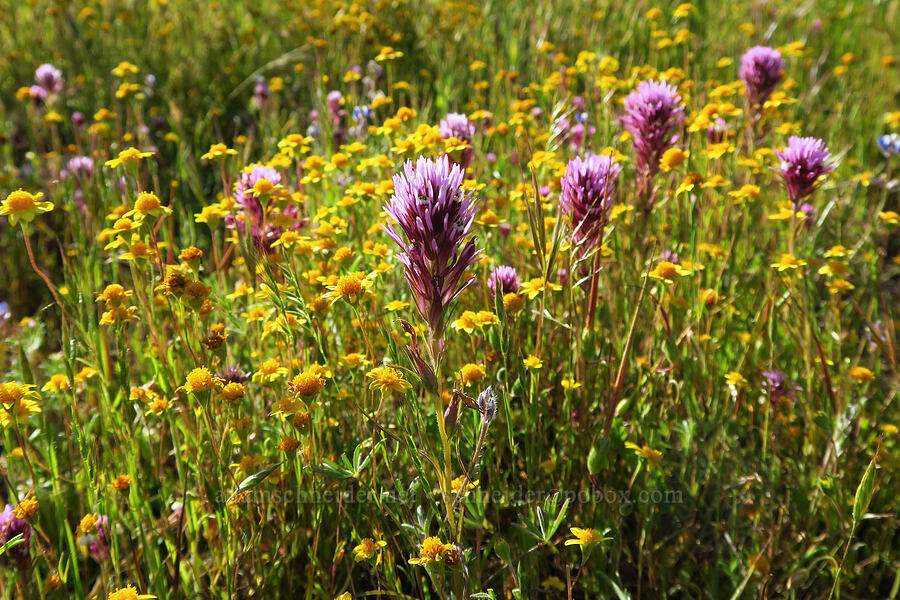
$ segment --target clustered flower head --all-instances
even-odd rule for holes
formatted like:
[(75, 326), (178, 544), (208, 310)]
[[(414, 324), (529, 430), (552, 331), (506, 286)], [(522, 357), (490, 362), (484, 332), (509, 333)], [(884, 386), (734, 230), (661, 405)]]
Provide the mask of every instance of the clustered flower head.
[(418, 557), (414, 557), (408, 560), (410, 564), (426, 566), (443, 561), (447, 565), (452, 565), (458, 562), (459, 558), (459, 553), (456, 547), (450, 543), (443, 543), (439, 537), (435, 536), (431, 536), (424, 539), (420, 547)]
[(474, 156), (474, 148), (470, 145), (475, 133), (475, 126), (469, 120), (465, 114), (455, 113), (449, 113), (439, 124), (439, 131), (443, 139), (455, 138), (461, 141), (468, 143), (468, 147), (460, 152), (459, 166), (464, 169), (468, 167)]
[(405, 277), (415, 300), (417, 310), (426, 321), (434, 338), (442, 338), (446, 308), (473, 280), (462, 280), (466, 270), (479, 259), (481, 252), (476, 246), (474, 239), (465, 241), (471, 230), (476, 210), (476, 202), (470, 193), (462, 189), (464, 171), (444, 154), (435, 160), (420, 157), (415, 164), (407, 160), (402, 171), (393, 177), (395, 193), (384, 209), (394, 222), (384, 225), (384, 232), (402, 248), (399, 258), (405, 268)]
[(589, 153), (584, 159), (577, 157), (569, 162), (561, 181), (562, 188), (559, 201), (562, 211), (571, 218), (576, 243), (587, 242), (592, 245), (597, 243), (603, 228), (608, 222), (614, 199), (616, 181), (622, 169), (612, 156), (599, 156)]
[(0, 514), (0, 546), (1, 546), (17, 535), (22, 534), (23, 543), (7, 550), (7, 554), (13, 559), (20, 568), (24, 568), (27, 564), (29, 560), (30, 554), (29, 546), (32, 532), (32, 526), (23, 518), (16, 516), (16, 507), (6, 504), (4, 509)]
[(6, 199), (0, 202), (0, 216), (6, 216), (12, 226), (16, 226), (17, 222), (30, 223), (34, 219), (36, 215), (48, 212), (54, 209), (54, 205), (50, 202), (41, 201), (43, 193), (32, 194), (26, 191), (20, 189), (9, 194)]
[(788, 380), (782, 371), (776, 368), (774, 368), (763, 371), (764, 385), (769, 394), (772, 401), (776, 402), (781, 399), (787, 397), (796, 400), (796, 392), (802, 389), (795, 383)]
[(35, 70), (35, 80), (39, 86), (49, 93), (59, 93), (63, 88), (64, 82), (60, 70), (49, 64), (44, 63)]
[(773, 169), (783, 177), (791, 202), (796, 206), (813, 193), (820, 183), (820, 179), (835, 168), (835, 164), (829, 161), (831, 156), (828, 149), (823, 141), (817, 138), (791, 136), (787, 147), (775, 152), (780, 162), (778, 168)]
[(521, 284), (516, 270), (514, 267), (506, 265), (499, 265), (492, 270), (489, 276), (487, 284), (492, 296), (496, 295), (498, 288), (502, 297), (509, 293), (514, 293), (518, 291)]
[(621, 120), (622, 124), (632, 137), (635, 150), (635, 168), (640, 175), (645, 178), (645, 185), (658, 171), (660, 159), (665, 151), (674, 145), (678, 138), (676, 130), (685, 120), (685, 108), (675, 87), (663, 82), (650, 80), (639, 83), (637, 88), (628, 95), (624, 101), (626, 114)]
[[(266, 208), (260, 198), (262, 189), (272, 193), (285, 191), (280, 186), (283, 177), (277, 170), (257, 163), (243, 170), (236, 182), (233, 195), (238, 215), (238, 220), (230, 215), (226, 216), (226, 224), (233, 229), (238, 229), (242, 234), (248, 225), (256, 250), (266, 252), (270, 251), (274, 242), (281, 236), (284, 230), (266, 219)], [(288, 203), (282, 210), (284, 216), (295, 221), (289, 230), (301, 229), (305, 222), (300, 216), (299, 208), (294, 203)]]
[(756, 46), (751, 48), (742, 56), (739, 75), (746, 89), (748, 101), (751, 106), (759, 105), (766, 101), (782, 79), (785, 66), (782, 56), (776, 49), (764, 46)]

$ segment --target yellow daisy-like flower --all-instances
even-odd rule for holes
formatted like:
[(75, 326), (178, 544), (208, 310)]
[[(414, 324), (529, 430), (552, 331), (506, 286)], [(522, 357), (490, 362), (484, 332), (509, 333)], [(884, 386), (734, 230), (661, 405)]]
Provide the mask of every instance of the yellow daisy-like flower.
[(471, 363), (467, 363), (460, 368), (459, 376), (465, 386), (468, 387), (473, 383), (479, 381), (484, 378), (486, 373), (485, 369), (482, 365)]
[(869, 369), (861, 366), (857, 366), (850, 369), (849, 373), (850, 377), (858, 383), (862, 383), (874, 380), (876, 375)]
[(451, 327), (456, 330), (461, 330), (471, 335), (477, 327), (476, 318), (477, 316), (475, 312), (466, 310), (462, 313), (459, 318), (455, 320), (451, 323)]
[(585, 528), (571, 527), (570, 532), (574, 537), (565, 541), (565, 546), (578, 545), (583, 548), (592, 546), (594, 544), (610, 540), (611, 538), (602, 536), (599, 532), (591, 528)]
[(0, 403), (8, 406), (25, 399), (36, 399), (40, 396), (34, 389), (35, 386), (30, 384), (21, 384), (15, 381), (0, 384)]
[(419, 565), (428, 565), (429, 563), (441, 561), (448, 552), (453, 550), (452, 544), (446, 544), (441, 541), (439, 537), (435, 536), (425, 538), (420, 548), (418, 557), (409, 559), (409, 563)]
[(39, 511), (39, 501), (33, 497), (28, 497), (21, 500), (16, 506), (13, 513), (16, 518), (23, 519), (28, 519)]
[(331, 298), (333, 303), (341, 299), (351, 303), (355, 301), (365, 290), (369, 282), (364, 273), (353, 273), (353, 274), (341, 276), (338, 280), (335, 285), (326, 287), (330, 292), (325, 296)]
[(795, 269), (807, 265), (806, 261), (797, 258), (790, 254), (782, 253), (777, 261), (772, 263), (771, 267), (775, 268), (780, 272), (790, 269)]
[(662, 460), (662, 453), (659, 451), (654, 449), (647, 445), (639, 446), (630, 442), (625, 443), (626, 448), (630, 449), (638, 456), (646, 460), (651, 468), (659, 468)]
[(759, 186), (749, 184), (745, 184), (739, 189), (728, 192), (729, 196), (735, 199), (735, 203), (742, 203), (747, 200), (755, 200), (759, 198), (761, 191)]
[(894, 111), (886, 113), (884, 119), (885, 123), (893, 127), (900, 127), (900, 111)]
[(110, 485), (118, 492), (121, 493), (126, 493), (129, 489), (133, 481), (133, 476), (126, 474), (119, 474)]
[(514, 314), (520, 310), (524, 304), (525, 300), (523, 297), (514, 292), (509, 292), (503, 296), (503, 301), (504, 309), (507, 313)]
[(97, 294), (97, 302), (101, 301), (105, 302), (107, 308), (117, 307), (123, 305), (133, 294), (133, 290), (126, 290), (121, 284), (109, 284), (102, 292)]
[[(376, 540), (368, 537), (361, 540), (361, 541), (353, 550), (354, 561), (359, 562), (364, 560), (368, 560), (379, 554), (381, 549), (388, 545), (384, 540)], [(378, 562), (380, 562), (380, 554), (378, 557)]]
[(56, 374), (51, 376), (50, 380), (41, 388), (41, 391), (50, 391), (58, 393), (70, 389), (70, 383), (68, 377), (63, 374)]
[(767, 216), (769, 220), (790, 220), (792, 217), (799, 221), (807, 219), (806, 214), (801, 211), (794, 211), (791, 204), (786, 202), (778, 203), (779, 212)]
[(520, 294), (527, 295), (529, 299), (533, 299), (544, 290), (554, 291), (558, 291), (562, 289), (562, 286), (558, 284), (547, 283), (544, 278), (539, 277), (537, 278), (533, 278), (528, 281), (521, 284), (519, 291)]
[(4, 428), (13, 422), (13, 415), (18, 419), (29, 417), (42, 412), (41, 406), (38, 402), (39, 396), (32, 384), (23, 384), (13, 381), (0, 384), (0, 428)]
[(236, 402), (246, 394), (246, 387), (241, 382), (229, 382), (224, 384), (219, 393), (221, 399), (227, 402)]
[(379, 389), (384, 393), (388, 391), (399, 392), (412, 387), (410, 383), (404, 379), (402, 373), (397, 369), (390, 367), (379, 367), (371, 370), (365, 374), (372, 380), (369, 386), (370, 389)]
[(375, 62), (381, 62), (393, 60), (401, 58), (405, 53), (396, 50), (390, 46), (386, 46), (382, 47), (379, 53), (375, 58)]
[(389, 312), (393, 312), (402, 310), (406, 309), (410, 303), (397, 300), (394, 300), (385, 305), (385, 310)]
[(96, 528), (99, 519), (97, 514), (87, 513), (80, 521), (76, 529), (76, 532), (79, 536), (93, 532)]
[(222, 380), (216, 377), (205, 367), (199, 367), (194, 369), (187, 375), (185, 383), (183, 387), (187, 392), (198, 392), (207, 390), (221, 386)]
[(157, 596), (148, 594), (139, 594), (137, 590), (134, 586), (129, 585), (124, 588), (119, 588), (112, 592), (108, 596), (108, 600), (151, 600), (157, 598)]
[(459, 492), (465, 484), (466, 492), (476, 488), (479, 482), (478, 480), (470, 481), (467, 484), (468, 479), (466, 475), (460, 475), (452, 480), (450, 488), (452, 493), (455, 494)]
[(278, 359), (273, 358), (264, 361), (259, 365), (258, 369), (252, 377), (252, 381), (256, 383), (269, 383), (278, 379), (288, 374), (289, 370), (281, 365)]
[(689, 153), (677, 147), (673, 147), (665, 151), (660, 160), (660, 170), (667, 172), (680, 166), (688, 157)]
[(303, 397), (309, 397), (314, 395), (321, 391), (325, 385), (326, 381), (318, 369), (311, 368), (296, 375), (292, 378), (289, 384), (289, 389), (294, 396)]
[(577, 389), (582, 387), (582, 384), (577, 382), (574, 378), (568, 377), (561, 380), (561, 385), (564, 390), (572, 390)]
[(223, 159), (230, 155), (236, 155), (238, 154), (237, 150), (228, 148), (224, 143), (218, 143), (211, 145), (209, 151), (201, 156), (201, 160), (206, 160)]
[(136, 215), (140, 217), (153, 216), (159, 216), (163, 214), (171, 214), (172, 209), (162, 205), (161, 201), (157, 195), (152, 192), (141, 192), (135, 202), (133, 209), (125, 214), (128, 218)]
[(677, 264), (667, 261), (660, 261), (649, 273), (650, 277), (663, 281), (670, 284), (676, 280), (683, 276), (690, 275), (691, 272)]
[(54, 207), (53, 203), (39, 200), (43, 197), (42, 191), (36, 194), (32, 194), (21, 189), (11, 193), (7, 197), (0, 205), (0, 216), (6, 216), (9, 220), (11, 225), (14, 226), (20, 221), (27, 223), (32, 222), (36, 215), (52, 211)]
[(367, 359), (366, 355), (359, 353), (348, 353), (341, 358), (340, 361), (341, 364), (348, 367), (356, 367), (368, 364), (369, 360)]
[(523, 364), (526, 368), (531, 369), (537, 370), (542, 368), (543, 364), (542, 360), (538, 357), (532, 354), (523, 360)]
[(215, 203), (203, 207), (200, 213), (195, 213), (195, 222), (208, 224), (210, 227), (214, 227), (220, 220), (228, 214), (228, 210), (219, 203)]
[(129, 168), (135, 165), (144, 158), (150, 157), (155, 153), (151, 152), (143, 152), (133, 147), (120, 151), (117, 158), (106, 161), (105, 165), (112, 168), (115, 168), (121, 165)]
[(253, 197), (258, 198), (262, 196), (266, 196), (280, 191), (284, 188), (279, 184), (274, 184), (267, 179), (261, 177), (248, 192)]
[(743, 388), (745, 389), (749, 387), (747, 379), (740, 373), (735, 371), (730, 371), (725, 376), (726, 383), (730, 386), (736, 388)]
[(128, 75), (136, 74), (139, 72), (139, 68), (135, 65), (131, 63), (126, 61), (122, 61), (110, 72), (117, 77), (124, 77)]
[(900, 224), (900, 214), (894, 211), (885, 211), (878, 214), (881, 221), (888, 225), (896, 225)]

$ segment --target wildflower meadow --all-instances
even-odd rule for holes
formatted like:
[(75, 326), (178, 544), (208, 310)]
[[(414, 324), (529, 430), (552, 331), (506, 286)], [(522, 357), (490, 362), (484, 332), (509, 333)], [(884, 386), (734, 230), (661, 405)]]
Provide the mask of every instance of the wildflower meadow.
[(0, 600), (275, 599), (890, 599), (900, 596), (900, 407), (900, 178), (900, 1), (674, 1), (316, 0), (186, 2), (182, 0), (0, 1)]

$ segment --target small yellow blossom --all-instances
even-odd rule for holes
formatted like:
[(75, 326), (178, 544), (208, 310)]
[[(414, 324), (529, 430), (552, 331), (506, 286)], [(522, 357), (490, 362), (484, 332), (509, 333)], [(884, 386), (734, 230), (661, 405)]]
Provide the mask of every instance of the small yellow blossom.
[(231, 149), (222, 143), (218, 143), (211, 145), (209, 151), (201, 156), (201, 160), (211, 160), (225, 158), (230, 155), (236, 155), (238, 154), (237, 150)]
[(677, 264), (667, 261), (659, 261), (651, 271), (650, 270), (649, 276), (656, 279), (664, 281), (666, 283), (671, 283), (683, 276), (690, 275), (691, 272)]
[(58, 374), (51, 376), (50, 380), (41, 388), (41, 391), (50, 391), (58, 393), (70, 389), (70, 383), (68, 377), (63, 374)]
[(565, 541), (565, 546), (574, 545), (578, 545), (583, 549), (591, 546), (595, 544), (610, 540), (611, 538), (605, 537), (593, 528), (583, 528), (571, 527), (570, 532), (574, 537)]
[(646, 460), (651, 469), (654, 468), (659, 468), (662, 460), (662, 453), (659, 451), (654, 449), (647, 445), (639, 446), (630, 442), (625, 443), (626, 448), (630, 449), (638, 456)]
[(403, 392), (404, 390), (413, 387), (410, 383), (404, 379), (401, 371), (392, 367), (381, 367), (372, 369), (365, 375), (372, 380), (369, 386), (370, 389), (376, 389), (380, 390), (384, 393), (389, 391), (396, 392)]
[(154, 595), (144, 594), (139, 594), (137, 590), (134, 586), (130, 585), (124, 588), (119, 588), (109, 594), (107, 600), (152, 600), (158, 597)]
[(544, 278), (538, 277), (522, 283), (519, 290), (519, 293), (525, 295), (530, 299), (534, 299), (538, 295), (544, 290), (557, 291), (562, 289), (562, 285), (551, 283), (547, 283)]
[(856, 366), (851, 368), (849, 372), (850, 377), (858, 383), (862, 383), (874, 380), (876, 375), (869, 369), (865, 367), (860, 366)]
[(372, 538), (364, 538), (353, 550), (354, 561), (359, 562), (364, 560), (368, 560), (379, 554), (377, 561), (380, 562), (380, 550), (388, 544), (382, 540), (375, 540)]
[(740, 373), (735, 371), (730, 371), (725, 376), (726, 383), (730, 386), (737, 389), (740, 388), (747, 389), (749, 386), (747, 379)]
[(418, 557), (409, 559), (410, 564), (423, 565), (428, 565), (429, 563), (441, 561), (447, 553), (453, 551), (454, 549), (452, 544), (446, 544), (441, 541), (439, 537), (433, 536), (425, 538), (420, 548)]
[(543, 364), (542, 360), (538, 357), (532, 354), (523, 360), (523, 364), (525, 368), (537, 370), (542, 368)]
[(782, 253), (777, 261), (772, 263), (771, 267), (775, 268), (780, 272), (790, 269), (795, 269), (807, 265), (806, 261), (797, 258), (790, 254)]
[(155, 153), (151, 152), (142, 152), (135, 148), (131, 147), (121, 151), (118, 155), (117, 158), (106, 161), (105, 165), (112, 168), (115, 168), (121, 165), (125, 166), (128, 169), (144, 158), (150, 157)]
[(32, 194), (21, 189), (8, 194), (6, 199), (0, 205), (0, 216), (5, 216), (9, 219), (10, 225), (14, 226), (20, 221), (27, 223), (32, 222), (36, 215), (48, 212), (54, 209), (54, 205), (50, 202), (40, 201), (43, 193)]
[(212, 375), (208, 368), (204, 367), (199, 367), (194, 369), (187, 375), (185, 383), (183, 387), (186, 391), (194, 393), (211, 389), (212, 388), (221, 386), (222, 380)]

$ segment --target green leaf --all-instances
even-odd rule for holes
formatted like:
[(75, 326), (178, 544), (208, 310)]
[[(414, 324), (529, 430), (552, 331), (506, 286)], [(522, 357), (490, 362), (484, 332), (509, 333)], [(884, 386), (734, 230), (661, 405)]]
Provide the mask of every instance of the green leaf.
[(874, 491), (875, 483), (875, 474), (877, 451), (869, 463), (855, 494), (853, 509), (853, 518), (854, 526), (858, 524), (863, 515), (867, 512)]
[(348, 479), (353, 477), (353, 471), (343, 467), (339, 464), (326, 458), (323, 462), (313, 468), (314, 472), (335, 479)]
[(4, 554), (9, 550), (23, 543), (24, 543), (24, 539), (23, 534), (18, 534), (9, 540), (0, 547), (0, 557)]
[(281, 461), (249, 476), (242, 481), (235, 492), (229, 499), (230, 500), (237, 494), (257, 486), (281, 465), (286, 461)]

